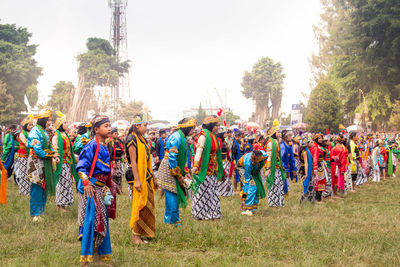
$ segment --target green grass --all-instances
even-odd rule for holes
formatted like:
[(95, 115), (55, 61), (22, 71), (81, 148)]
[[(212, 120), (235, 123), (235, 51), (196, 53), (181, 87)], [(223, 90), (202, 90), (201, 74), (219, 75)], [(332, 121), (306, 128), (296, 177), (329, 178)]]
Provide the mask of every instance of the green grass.
[[(156, 238), (144, 247), (132, 244), (129, 226), (130, 206), (126, 188), (123, 195), (118, 197), (117, 219), (110, 223), (113, 254), (112, 265), (117, 266), (257, 266), (377, 266), (400, 265), (400, 221), (399, 204), (400, 178), (395, 178), (385, 182), (363, 186), (343, 199), (321, 205), (299, 204), (300, 185), (293, 185), (284, 208), (269, 208), (263, 199), (259, 214), (252, 217), (241, 217), (239, 207), (240, 201), (238, 196), (221, 199), (223, 219), (215, 221), (196, 221), (191, 218), (190, 207), (180, 211), (184, 226), (178, 228), (163, 224), (164, 200), (157, 194), (156, 201)], [(80, 243), (76, 240), (77, 232), (77, 203), (70, 207), (68, 213), (60, 214), (56, 209), (53, 197), (48, 199), (45, 220), (41, 223), (33, 223), (29, 214), (29, 197), (18, 196), (17, 185), (8, 182), (8, 205), (0, 205), (0, 266), (79, 266)]]

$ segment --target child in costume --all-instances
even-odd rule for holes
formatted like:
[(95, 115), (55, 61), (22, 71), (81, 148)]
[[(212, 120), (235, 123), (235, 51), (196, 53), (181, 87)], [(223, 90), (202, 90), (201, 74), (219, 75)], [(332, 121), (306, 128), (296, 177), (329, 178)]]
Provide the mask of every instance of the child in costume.
[(82, 242), (80, 260), (82, 266), (86, 266), (93, 261), (109, 261), (111, 258), (111, 245), (109, 229), (109, 218), (115, 219), (115, 199), (110, 201), (111, 196), (107, 188), (114, 194), (113, 199), (115, 196), (115, 191), (120, 193), (119, 188), (112, 180), (110, 173), (109, 154), (105, 142), (111, 133), (111, 125), (108, 116), (96, 116), (93, 120), (93, 131), (96, 137), (85, 146), (80, 154), (78, 163), (76, 168), (80, 179), (78, 183), (78, 217), (79, 229)]

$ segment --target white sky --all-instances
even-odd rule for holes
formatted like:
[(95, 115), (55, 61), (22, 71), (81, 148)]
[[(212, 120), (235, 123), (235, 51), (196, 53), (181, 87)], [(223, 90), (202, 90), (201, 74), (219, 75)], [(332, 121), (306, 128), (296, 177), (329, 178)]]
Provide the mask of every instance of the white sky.
[[(245, 120), (252, 114), (253, 104), (242, 96), (240, 83), (245, 70), (250, 70), (260, 57), (267, 56), (276, 61), (280, 61), (286, 74), (284, 96), (282, 102), (282, 111), (288, 113), (293, 103), (298, 103), (302, 92), (310, 93), (309, 83), (311, 76), (308, 60), (313, 52), (318, 49), (311, 25), (319, 23), (320, 5), (319, 0), (204, 0), (200, 1), (186, 0), (128, 0), (127, 17), (129, 58), (133, 63), (130, 76), (131, 93), (135, 99), (144, 101), (152, 112), (153, 117), (157, 119), (167, 119), (174, 123), (182, 117), (182, 110), (198, 106), (200, 101), (205, 105), (208, 89), (213, 107), (220, 106), (217, 96), (213, 88), (228, 89), (227, 105)], [(77, 85), (77, 68), (76, 55), (87, 50), (85, 44), (88, 37), (98, 37), (109, 39), (110, 21), (111, 12), (107, 0), (0, 0), (0, 23), (9, 23), (28, 28), (33, 35), (31, 42), (39, 45), (36, 58), (44, 73), (39, 79), (40, 101), (45, 101), (50, 93), (53, 85), (61, 80), (71, 81)]]

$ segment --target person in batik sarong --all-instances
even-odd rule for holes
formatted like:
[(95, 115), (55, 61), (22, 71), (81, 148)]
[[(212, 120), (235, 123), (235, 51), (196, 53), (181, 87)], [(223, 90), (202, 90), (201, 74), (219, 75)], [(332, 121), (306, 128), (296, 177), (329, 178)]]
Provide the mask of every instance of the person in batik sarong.
[(158, 184), (154, 178), (152, 167), (151, 150), (148, 143), (144, 137), (147, 130), (148, 123), (141, 115), (137, 115), (134, 119), (134, 123), (130, 128), (126, 140), (125, 149), (127, 154), (127, 158), (130, 166), (127, 170), (126, 175), (126, 179), (132, 192), (132, 208), (130, 222), (130, 227), (132, 231), (132, 238), (135, 244), (142, 244), (148, 242), (142, 240), (142, 237), (154, 238), (155, 234), (155, 209), (154, 194), (158, 187)]
[(94, 139), (87, 143), (81, 152), (79, 158), (76, 168), (80, 179), (77, 186), (78, 192), (78, 220), (81, 245), (80, 261), (82, 266), (88, 266), (90, 262), (94, 261), (104, 265), (102, 262), (111, 260), (111, 244), (109, 228), (109, 218), (115, 219), (115, 192), (120, 193), (119, 188), (112, 180), (110, 173), (109, 154), (105, 142), (111, 133), (111, 125), (108, 116), (97, 115), (93, 120), (93, 131), (95, 135)]
[(76, 171), (76, 167), (75, 158), (73, 154), (72, 145), (71, 141), (67, 133), (68, 127), (66, 120), (66, 116), (60, 112), (57, 112), (58, 117), (53, 125), (56, 131), (52, 139), (52, 144), (55, 151), (55, 156), (59, 158), (59, 162), (57, 165), (55, 172), (55, 180), (58, 181), (56, 187), (56, 197), (55, 201), (58, 208), (61, 212), (66, 212), (65, 207), (72, 205), (74, 201), (73, 188), (73, 179), (78, 184), (79, 177)]
[(48, 134), (46, 130), (51, 124), (52, 112), (48, 109), (43, 111), (36, 117), (37, 121), (36, 126), (32, 128), (28, 136), (28, 148), (31, 150), (28, 158), (28, 177), (31, 183), (30, 198), (30, 214), (33, 218), (33, 221), (40, 221), (41, 217), (40, 216), (44, 214), (48, 195), (55, 195), (56, 182), (54, 175), (52, 164), (53, 157), (56, 163), (59, 163), (59, 159), (55, 154)]
[(224, 173), (224, 177), (219, 181), (218, 182), (218, 186), (219, 196), (223, 196), (225, 197), (234, 195), (233, 187), (229, 175), (231, 166), (230, 157), (227, 145), (225, 141), (225, 138), (226, 132), (221, 132), (217, 134), (217, 137), (219, 141), (221, 149), (221, 154), (223, 163)]
[(267, 154), (263, 151), (258, 150), (254, 150), (253, 152), (245, 154), (238, 162), (238, 166), (244, 168), (244, 172), (243, 187), (241, 194), (242, 204), (241, 202), (242, 215), (252, 216), (256, 212), (258, 208), (259, 200), (265, 198), (266, 194), (260, 172), (261, 172), (266, 162)]
[(28, 166), (28, 157), (29, 153), (28, 142), (28, 135), (30, 131), (33, 127), (33, 116), (29, 115), (21, 122), (22, 130), (18, 133), (17, 138), (19, 145), (16, 155), (14, 171), (14, 175), (16, 179), (19, 189), (19, 194), (27, 196), (30, 194), (31, 183), (29, 179), (27, 174)]
[(310, 150), (311, 153), (313, 158), (314, 172), (314, 188), (316, 192), (316, 199), (317, 203), (320, 203), (323, 199), (327, 184), (327, 171), (325, 166), (324, 155), (322, 150), (321, 147), (323, 139), (323, 135), (319, 133), (320, 134), (315, 134), (313, 138), (314, 140), (314, 145)]
[(202, 129), (197, 138), (196, 147), (197, 148), (195, 156), (194, 165), (192, 169), (193, 178), (192, 189), (193, 195), (194, 193), (191, 211), (192, 217), (198, 220), (209, 220), (220, 219), (222, 216), (220, 204), (220, 200), (218, 194), (218, 185), (217, 181), (221, 179), (224, 175), (220, 144), (215, 134), (218, 133), (219, 128), (220, 118), (214, 115), (205, 118), (203, 122)]
[[(290, 177), (291, 182), (295, 179), (294, 183), (295, 182), (297, 182), (297, 169), (293, 151), (292, 141), (293, 133), (291, 130), (283, 130), (281, 134), (282, 136), (282, 141), (280, 144), (280, 150), (282, 162), (282, 167), (283, 167), (282, 171), (286, 171), (286, 177)], [(289, 193), (290, 188), (289, 179), (286, 179), (284, 185), (284, 191), (285, 195)]]
[(178, 226), (182, 225), (179, 214), (179, 208), (186, 208), (187, 204), (187, 188), (190, 185), (185, 183), (191, 181), (190, 169), (188, 167), (188, 161), (189, 147), (187, 143), (187, 137), (193, 134), (196, 123), (196, 119), (185, 118), (178, 123), (178, 128), (168, 139), (166, 143), (166, 153), (159, 167), (157, 180), (165, 195), (165, 204), (164, 223)]
[(333, 191), (333, 198), (338, 198), (342, 197), (337, 193), (339, 192), (343, 195), (345, 192), (345, 175), (347, 168), (347, 161), (348, 153), (347, 149), (344, 145), (344, 137), (341, 135), (339, 135), (336, 140), (336, 145), (331, 151), (331, 172)]
[(122, 192), (122, 185), (123, 167), (124, 147), (123, 143), (119, 138), (118, 128), (114, 127), (111, 132), (111, 136), (107, 144), (108, 150), (110, 155), (110, 159), (111, 165), (110, 164), (112, 178), (114, 182), (118, 185)]
[(380, 154), (379, 140), (376, 140), (375, 146), (374, 147), (372, 151), (372, 166), (373, 164), (372, 171), (372, 181), (375, 182), (380, 182), (380, 169), (379, 167), (383, 160), (382, 161), (382, 157)]
[[(11, 125), (8, 129), (8, 133), (4, 136), (3, 141), (3, 153), (1, 157), (1, 162), (2, 160), (3, 165), (7, 170), (7, 175), (9, 179), (12, 175), (14, 170), (14, 159), (15, 153), (18, 148), (18, 143), (16, 143), (14, 138), (14, 134), (16, 130), (16, 125)], [(16, 181), (16, 179), (14, 176), (14, 180)]]
[(278, 121), (274, 119), (273, 126), (274, 127), (270, 127), (267, 132), (269, 138), (266, 145), (267, 149), (268, 158), (266, 164), (267, 170), (266, 174), (267, 178), (268, 200), (268, 205), (274, 207), (284, 206), (284, 186), (286, 178), (286, 171), (283, 169), (279, 143), (280, 133), (280, 126)]
[(301, 165), (298, 172), (302, 180), (302, 188), (300, 202), (302, 203), (309, 202), (314, 203), (316, 194), (314, 188), (314, 181), (313, 162), (313, 158), (310, 150), (314, 145), (314, 141), (310, 138), (304, 137), (301, 142), (299, 154), (299, 160)]
[(367, 182), (367, 178), (364, 170), (361, 165), (361, 156), (358, 144), (358, 134), (355, 132), (351, 132), (349, 136), (350, 141), (349, 145), (350, 147), (350, 164), (352, 180), (353, 193), (355, 187)]

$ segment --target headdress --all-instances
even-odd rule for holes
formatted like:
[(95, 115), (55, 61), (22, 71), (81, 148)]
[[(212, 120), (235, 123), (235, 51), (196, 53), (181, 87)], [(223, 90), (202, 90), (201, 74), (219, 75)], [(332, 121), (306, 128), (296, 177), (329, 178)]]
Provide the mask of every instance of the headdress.
[(58, 117), (55, 122), (54, 125), (53, 125), (56, 130), (59, 129), (60, 126), (65, 122), (66, 122), (66, 115), (60, 112), (61, 111), (56, 111), (56, 113)]
[(143, 114), (137, 114), (133, 119), (133, 124), (137, 125), (145, 123), (149, 122), (148, 121), (144, 119), (144, 118)]
[(91, 124), (93, 125), (93, 128), (101, 126), (102, 124), (110, 122), (109, 117), (104, 115), (99, 115), (95, 117), (94, 117)]
[(286, 129), (282, 131), (282, 138), (284, 138), (289, 135), (293, 135), (293, 131), (290, 129)]
[(33, 123), (34, 116), (30, 114), (28, 116), (24, 118), (24, 120), (19, 124), (22, 126), (24, 126), (30, 123)]
[(267, 133), (270, 137), (271, 136), (277, 132), (280, 128), (280, 124), (278, 120), (276, 118), (273, 122), (273, 126), (268, 129)]
[(197, 122), (196, 119), (193, 118), (183, 123), (179, 124), (178, 125), (178, 129), (192, 127), (196, 127)]
[(220, 120), (220, 119), (221, 118), (212, 116), (208, 116), (203, 120), (203, 124), (207, 124), (218, 123), (219, 125)]
[(34, 116), (35, 119), (48, 118), (52, 116), (52, 111), (50, 109), (46, 108), (46, 109), (41, 110), (38, 115)]
[(305, 145), (306, 147), (311, 140), (312, 142), (312, 139), (308, 136), (307, 135), (305, 136), (301, 139), (301, 146), (305, 147)]
[(267, 159), (268, 155), (265, 153), (261, 154), (260, 156), (256, 156), (255, 153), (252, 153), (251, 157), (253, 158), (251, 159), (257, 163), (261, 162), (263, 160)]
[(314, 135), (313, 138), (316, 142), (319, 138), (323, 138), (323, 135), (320, 133), (318, 133)]

